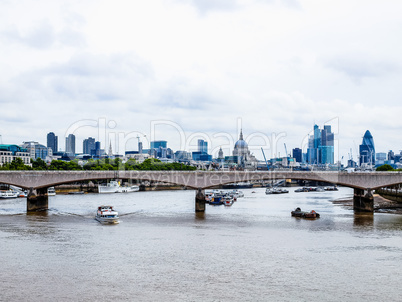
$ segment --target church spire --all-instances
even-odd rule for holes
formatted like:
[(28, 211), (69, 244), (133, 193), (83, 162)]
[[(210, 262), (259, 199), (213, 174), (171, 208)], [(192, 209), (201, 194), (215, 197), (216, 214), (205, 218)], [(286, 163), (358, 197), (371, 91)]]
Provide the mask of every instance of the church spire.
[(242, 130), (241, 128), (239, 140), (243, 140), (243, 135)]
[(108, 155), (111, 156), (113, 155), (112, 150), (112, 145), (110, 140), (109, 153)]

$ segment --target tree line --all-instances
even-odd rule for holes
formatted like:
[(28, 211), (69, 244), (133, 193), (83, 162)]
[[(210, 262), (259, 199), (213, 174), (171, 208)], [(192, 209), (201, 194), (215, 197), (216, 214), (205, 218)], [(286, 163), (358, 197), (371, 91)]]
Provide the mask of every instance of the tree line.
[(84, 165), (80, 165), (77, 159), (71, 161), (53, 160), (49, 165), (39, 157), (35, 160), (31, 159), (32, 167), (24, 164), (23, 160), (20, 158), (16, 158), (10, 163), (5, 163), (0, 168), (0, 170), (160, 170), (172, 170), (189, 171), (196, 170), (196, 167), (191, 166), (180, 163), (164, 163), (157, 159), (146, 159), (144, 162), (140, 163), (133, 159), (129, 159), (127, 162), (123, 163), (121, 159), (118, 158), (111, 160), (107, 158), (94, 160), (95, 159), (89, 159)]
[(402, 171), (402, 169), (394, 169), (391, 165), (387, 164), (385, 164), (376, 168), (376, 171)]

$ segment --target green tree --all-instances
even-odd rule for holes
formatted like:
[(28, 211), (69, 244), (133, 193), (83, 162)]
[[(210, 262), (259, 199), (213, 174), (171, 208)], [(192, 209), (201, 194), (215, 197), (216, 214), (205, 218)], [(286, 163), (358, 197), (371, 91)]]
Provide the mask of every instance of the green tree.
[(8, 166), (9, 170), (29, 170), (30, 168), (30, 167), (25, 165), (23, 161), (20, 157), (16, 157)]
[(38, 158), (35, 160), (30, 161), (32, 162), (32, 166), (34, 170), (47, 170), (48, 167), (47, 166), (46, 162), (41, 159), (42, 158)]
[(394, 171), (394, 169), (391, 165), (387, 164), (385, 164), (376, 168), (376, 171)]

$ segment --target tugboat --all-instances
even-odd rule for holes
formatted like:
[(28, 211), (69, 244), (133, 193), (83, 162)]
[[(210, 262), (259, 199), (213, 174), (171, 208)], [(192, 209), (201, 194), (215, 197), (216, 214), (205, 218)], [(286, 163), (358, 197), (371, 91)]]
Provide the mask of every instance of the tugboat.
[(115, 224), (119, 223), (119, 219), (118, 212), (114, 210), (112, 206), (99, 206), (95, 218), (98, 221), (102, 223), (109, 224)]
[(293, 211), (291, 211), (291, 216), (295, 217), (308, 218), (319, 218), (320, 216), (321, 215), (313, 210), (310, 212), (301, 211), (300, 207), (298, 207)]

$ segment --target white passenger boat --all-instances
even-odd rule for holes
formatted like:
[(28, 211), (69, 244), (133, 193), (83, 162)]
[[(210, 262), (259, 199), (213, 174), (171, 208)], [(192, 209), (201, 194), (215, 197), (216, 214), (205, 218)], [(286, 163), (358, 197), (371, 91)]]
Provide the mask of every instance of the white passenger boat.
[(3, 190), (1, 191), (0, 192), (0, 198), (6, 199), (13, 198), (17, 198), (19, 194), (19, 193), (12, 190)]
[(102, 223), (109, 224), (115, 224), (119, 223), (119, 219), (118, 212), (114, 210), (112, 206), (99, 206), (95, 218), (98, 221)]
[(139, 191), (139, 186), (134, 185), (125, 187), (120, 186), (120, 183), (117, 181), (111, 181), (105, 185), (98, 185), (98, 192), (101, 193), (123, 193), (134, 192)]
[(53, 187), (49, 187), (47, 191), (48, 196), (55, 196), (56, 194), (55, 188)]

